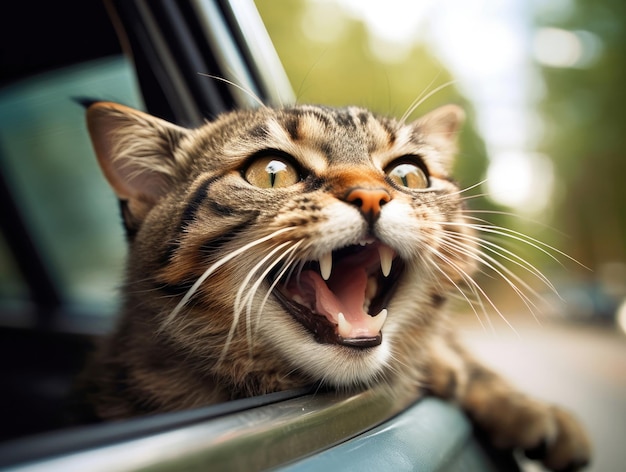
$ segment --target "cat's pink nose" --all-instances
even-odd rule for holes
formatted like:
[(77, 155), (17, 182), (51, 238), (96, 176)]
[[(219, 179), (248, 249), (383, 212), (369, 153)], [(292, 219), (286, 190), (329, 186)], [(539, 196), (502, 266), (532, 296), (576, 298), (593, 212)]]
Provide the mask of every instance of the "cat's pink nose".
[(375, 221), (379, 216), (382, 206), (389, 202), (391, 198), (390, 194), (385, 189), (379, 188), (359, 188), (350, 189), (345, 198), (345, 201), (357, 206), (363, 215), (371, 222)]

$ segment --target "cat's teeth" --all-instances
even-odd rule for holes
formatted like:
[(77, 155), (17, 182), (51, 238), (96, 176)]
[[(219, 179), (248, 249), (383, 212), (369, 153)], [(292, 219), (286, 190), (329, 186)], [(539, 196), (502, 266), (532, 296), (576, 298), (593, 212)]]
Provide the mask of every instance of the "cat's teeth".
[(387, 309), (382, 309), (376, 316), (372, 318), (372, 323), (371, 321), (370, 327), (372, 331), (377, 333), (380, 332), (386, 320), (388, 312)]
[[(386, 320), (388, 311), (386, 309), (382, 309), (376, 316), (368, 318), (367, 328), (364, 330), (368, 333), (379, 333), (381, 330)], [(339, 312), (337, 316), (338, 326), (338, 334), (343, 338), (348, 339), (353, 337), (353, 327), (351, 323), (347, 321), (343, 313)]]
[(358, 242), (360, 246), (365, 246), (369, 244), (371, 244), (375, 241), (374, 238), (368, 237), (370, 238), (366, 238), (362, 239)]
[(381, 244), (378, 248), (380, 259), (382, 273), (386, 278), (390, 274), (394, 255), (394, 251), (389, 247)]
[(332, 253), (328, 252), (322, 256), (319, 260), (320, 271), (321, 275), (324, 280), (329, 280), (332, 270)]
[(338, 320), (338, 333), (341, 337), (345, 338), (349, 338), (351, 336), (352, 326), (345, 318), (344, 314), (340, 312), (339, 312), (337, 316)]

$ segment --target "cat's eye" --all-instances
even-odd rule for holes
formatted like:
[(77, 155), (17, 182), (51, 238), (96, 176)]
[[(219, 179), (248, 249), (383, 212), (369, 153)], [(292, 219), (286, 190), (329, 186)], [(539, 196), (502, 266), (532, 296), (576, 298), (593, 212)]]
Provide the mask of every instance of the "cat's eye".
[(413, 163), (401, 162), (394, 165), (387, 169), (387, 174), (390, 179), (398, 185), (412, 189), (423, 189), (429, 187), (429, 180), (424, 170), (419, 166)]
[(285, 158), (277, 156), (264, 156), (258, 158), (251, 163), (245, 171), (244, 175), (246, 180), (253, 185), (262, 188), (280, 188), (289, 186), (297, 183), (300, 179), (298, 171), (294, 165)]

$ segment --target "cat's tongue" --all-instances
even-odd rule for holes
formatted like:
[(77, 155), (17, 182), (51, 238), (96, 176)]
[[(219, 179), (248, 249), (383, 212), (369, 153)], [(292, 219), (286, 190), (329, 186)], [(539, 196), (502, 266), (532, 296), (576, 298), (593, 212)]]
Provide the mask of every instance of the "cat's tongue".
[(354, 260), (344, 260), (335, 265), (331, 279), (327, 282), (323, 280), (318, 272), (311, 270), (303, 271), (298, 278), (289, 284), (289, 289), (297, 300), (310, 307), (318, 314), (325, 317), (331, 322), (338, 325), (339, 336), (346, 339), (377, 337), (384, 321), (384, 315), (373, 317), (363, 310), (368, 282), (368, 274), (364, 265)]

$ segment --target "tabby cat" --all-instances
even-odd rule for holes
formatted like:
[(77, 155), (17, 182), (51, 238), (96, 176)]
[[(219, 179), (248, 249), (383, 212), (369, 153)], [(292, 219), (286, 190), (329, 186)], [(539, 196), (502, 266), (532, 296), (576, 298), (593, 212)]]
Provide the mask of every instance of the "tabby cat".
[(88, 127), (101, 169), (119, 198), (130, 250), (119, 325), (100, 349), (91, 368), (92, 398), (96, 415), (105, 420), (152, 412), (170, 411), (320, 383), (336, 390), (355, 391), (385, 384), (392, 395), (415, 395), (425, 392), (456, 402), (498, 446), (517, 447), (540, 455), (545, 465), (553, 470), (575, 470), (588, 462), (590, 445), (581, 427), (567, 412), (523, 396), (465, 352), (451, 332), (446, 314), (447, 298), (464, 283), (471, 283), (471, 274), (481, 257), (478, 239), (463, 207), (462, 193), (449, 175), (463, 112), (454, 105), (442, 107), (413, 122), (376, 116), (365, 109), (301, 106), (229, 112), (196, 129), (187, 129), (118, 104), (98, 101), (87, 108)]

